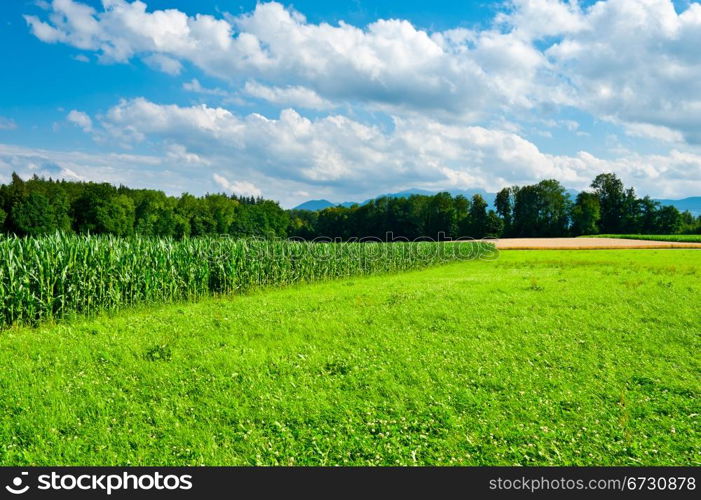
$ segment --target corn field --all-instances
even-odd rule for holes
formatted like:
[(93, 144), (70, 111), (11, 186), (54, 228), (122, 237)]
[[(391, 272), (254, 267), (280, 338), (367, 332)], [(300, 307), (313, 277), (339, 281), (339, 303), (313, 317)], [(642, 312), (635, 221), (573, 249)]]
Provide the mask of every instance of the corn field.
[(57, 235), (35, 238), (0, 237), (0, 328), (16, 324), (33, 324), (46, 320), (113, 310), (140, 303), (156, 303), (195, 299), (206, 295), (235, 293), (258, 287), (275, 286), (414, 269), (452, 260), (471, 258), (487, 247), (481, 243), (454, 245), (428, 242), (406, 243), (325, 243), (208, 238), (183, 240), (64, 235)]

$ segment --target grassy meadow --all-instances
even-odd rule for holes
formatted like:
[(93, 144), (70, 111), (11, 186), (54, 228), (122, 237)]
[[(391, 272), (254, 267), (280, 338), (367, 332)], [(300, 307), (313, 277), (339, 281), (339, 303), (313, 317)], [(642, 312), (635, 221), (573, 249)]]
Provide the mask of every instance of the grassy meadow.
[(460, 262), (399, 274), (353, 278), (207, 298), (195, 303), (148, 305), (32, 328), (15, 326), (0, 335), (0, 465), (256, 465), (414, 465), (701, 465), (701, 361), (698, 355), (701, 344), (701, 252), (695, 250), (503, 251), (496, 261)]

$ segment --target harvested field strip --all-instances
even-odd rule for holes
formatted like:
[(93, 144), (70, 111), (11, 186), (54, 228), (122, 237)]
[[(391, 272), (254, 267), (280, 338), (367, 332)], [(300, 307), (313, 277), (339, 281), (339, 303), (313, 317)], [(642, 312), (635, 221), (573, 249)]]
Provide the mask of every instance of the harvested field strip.
[(610, 238), (583, 238), (508, 238), (496, 240), (496, 247), (501, 250), (544, 250), (548, 249), (557, 250), (586, 250), (621, 249), (654, 249), (677, 248), (701, 248), (701, 243), (691, 242), (658, 241)]

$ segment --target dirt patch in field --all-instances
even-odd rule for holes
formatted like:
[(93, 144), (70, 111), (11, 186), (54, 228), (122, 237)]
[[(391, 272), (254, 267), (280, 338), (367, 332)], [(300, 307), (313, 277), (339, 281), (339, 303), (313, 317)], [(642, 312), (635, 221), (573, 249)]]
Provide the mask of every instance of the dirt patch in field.
[(496, 240), (496, 245), (498, 249), (540, 250), (541, 249), (635, 249), (650, 248), (654, 249), (673, 248), (701, 248), (701, 243), (656, 241), (650, 240), (641, 240), (610, 238), (506, 238)]

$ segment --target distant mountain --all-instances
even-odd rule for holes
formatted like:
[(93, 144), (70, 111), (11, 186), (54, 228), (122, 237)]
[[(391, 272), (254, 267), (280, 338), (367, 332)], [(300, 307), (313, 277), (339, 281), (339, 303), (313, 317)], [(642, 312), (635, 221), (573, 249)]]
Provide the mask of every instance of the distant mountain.
[(669, 199), (657, 199), (657, 201), (664, 205), (670, 205), (675, 206), (678, 210), (683, 211), (687, 210), (696, 216), (701, 215), (701, 197), (697, 196), (698, 197), (690, 197), (682, 199), (677, 200)]
[[(375, 198), (371, 198), (359, 203), (357, 202), (346, 202), (335, 204), (325, 199), (317, 200), (310, 200), (299, 205), (294, 209), (317, 211), (326, 208), (340, 205), (345, 207), (349, 207), (357, 203), (363, 205), (373, 200), (381, 197), (404, 198), (414, 195), (435, 195), (438, 191), (430, 191), (419, 189), (409, 189), (395, 193), (388, 193), (380, 195)], [(663, 205), (671, 205), (682, 211), (688, 210), (696, 216), (701, 215), (701, 197), (690, 197), (678, 200), (670, 199), (655, 199)], [(475, 189), (461, 190), (448, 190), (452, 196), (463, 195), (469, 199), (476, 194), (480, 194), (492, 208), (497, 193), (490, 193), (480, 188)], [(572, 189), (567, 189), (573, 202), (579, 191)]]
[(296, 210), (304, 210), (315, 211), (322, 210), (329, 207), (335, 206), (335, 204), (327, 200), (323, 199), (317, 200), (310, 200), (303, 203), (293, 208)]
[(295, 210), (301, 210), (318, 211), (327, 208), (341, 205), (339, 206), (349, 207), (357, 203), (355, 202), (345, 202), (336, 204), (324, 199), (317, 200), (310, 200), (303, 203), (293, 208)]
[[(431, 196), (437, 193), (433, 191), (429, 191), (421, 189), (410, 189), (402, 191), (395, 193), (387, 193), (379, 195), (373, 199), (375, 199), (383, 197), (398, 198), (406, 198), (412, 195), (420, 195)], [(365, 203), (373, 200), (369, 199), (364, 202)]]
[[(420, 195), (431, 196), (437, 194), (439, 191), (431, 191), (420, 189), (410, 189), (394, 193), (387, 193), (379, 195), (374, 198), (367, 199), (362, 202), (346, 202), (335, 204), (325, 199), (317, 200), (310, 200), (295, 207), (293, 209), (315, 211), (334, 206), (339, 206), (349, 207), (355, 204), (364, 205), (375, 199), (383, 197), (400, 198), (407, 198), (413, 195)], [(448, 191), (451, 195), (456, 196), (461, 194), (470, 199), (475, 194), (481, 194), (491, 207), (497, 194), (487, 192), (483, 189), (471, 189), (469, 190), (452, 190)]]

